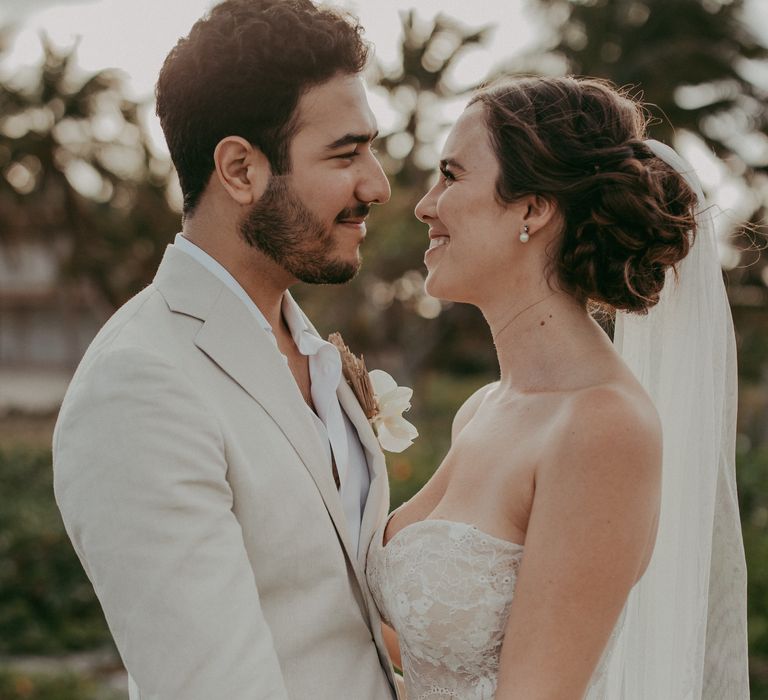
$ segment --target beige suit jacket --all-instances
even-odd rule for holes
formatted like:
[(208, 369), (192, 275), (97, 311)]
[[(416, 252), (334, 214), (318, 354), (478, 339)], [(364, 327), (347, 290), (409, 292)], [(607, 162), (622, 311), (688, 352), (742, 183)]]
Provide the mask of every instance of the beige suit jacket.
[(345, 384), (338, 389), (340, 402), (359, 433), (371, 474), (370, 491), (363, 515), (359, 556), (351, 550), (343, 509), (320, 438), (286, 363), (242, 302), (224, 284), (187, 255), (169, 245), (153, 284), (122, 307), (98, 334), (83, 359), (66, 394), (54, 435), (54, 480), (56, 497), (69, 535), (98, 596), (118, 648), (131, 677), (131, 700), (393, 700), (392, 671), (381, 639), (378, 615), (364, 580), (365, 552), (388, 507), (388, 486), (383, 455), (356, 398)]

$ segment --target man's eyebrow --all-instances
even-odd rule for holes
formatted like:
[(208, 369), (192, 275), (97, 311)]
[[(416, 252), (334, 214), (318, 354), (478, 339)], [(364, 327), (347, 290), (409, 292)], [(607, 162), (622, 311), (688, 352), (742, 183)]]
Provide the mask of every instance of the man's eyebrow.
[(460, 170), (465, 171), (465, 169), (459, 162), (452, 158), (445, 159), (440, 159), (440, 170), (448, 167), (452, 167)]
[(353, 144), (363, 144), (371, 142), (376, 139), (379, 133), (378, 130), (372, 134), (356, 134), (350, 133), (346, 134), (332, 143), (326, 146), (326, 150), (333, 150)]

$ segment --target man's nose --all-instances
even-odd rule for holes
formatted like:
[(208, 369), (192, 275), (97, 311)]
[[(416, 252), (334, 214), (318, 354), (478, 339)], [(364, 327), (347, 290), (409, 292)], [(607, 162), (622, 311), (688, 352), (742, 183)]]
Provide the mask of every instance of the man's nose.
[(373, 157), (365, 177), (358, 187), (357, 197), (359, 201), (370, 203), (382, 204), (387, 202), (390, 198), (391, 194), (390, 186), (387, 178), (378, 160)]

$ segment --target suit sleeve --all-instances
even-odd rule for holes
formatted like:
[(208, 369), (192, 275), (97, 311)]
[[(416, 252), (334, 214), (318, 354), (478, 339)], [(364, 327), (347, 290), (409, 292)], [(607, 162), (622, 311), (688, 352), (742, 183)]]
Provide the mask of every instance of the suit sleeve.
[(259, 596), (239, 525), (232, 511), (233, 497), (227, 478), (226, 455), (219, 425), (188, 378), (174, 367), (142, 350), (125, 349), (103, 352), (76, 376), (61, 411), (54, 438), (54, 482), (57, 501), (70, 537), (94, 587), (124, 663), (145, 700), (283, 700), (288, 698), (270, 631), (260, 608)]

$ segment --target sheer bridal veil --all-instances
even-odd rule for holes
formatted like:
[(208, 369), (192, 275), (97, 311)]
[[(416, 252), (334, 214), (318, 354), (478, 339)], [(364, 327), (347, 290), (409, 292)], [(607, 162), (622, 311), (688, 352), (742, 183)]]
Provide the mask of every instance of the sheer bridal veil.
[(645, 141), (653, 153), (680, 172), (697, 194), (699, 204), (697, 212), (698, 233), (690, 252), (679, 266), (677, 280), (671, 270), (660, 301), (646, 316), (617, 314), (614, 342), (618, 350), (653, 399), (662, 420), (664, 445), (661, 513), (656, 546), (649, 567), (628, 598), (624, 622), (606, 672), (607, 698), (620, 700), (744, 700), (749, 698), (746, 621), (746, 569), (737, 502), (734, 459), (737, 382), (734, 332), (717, 253), (714, 227), (699, 181), (692, 169), (674, 150), (657, 141)]

